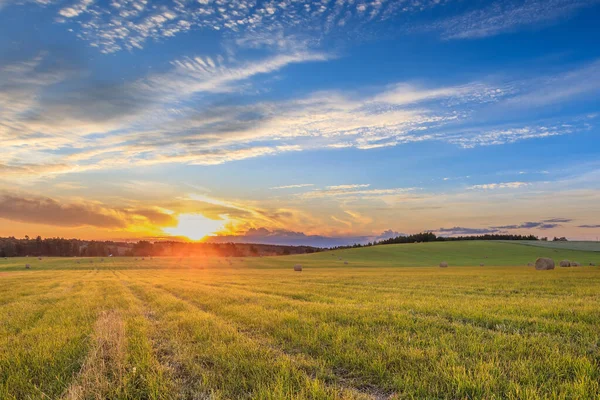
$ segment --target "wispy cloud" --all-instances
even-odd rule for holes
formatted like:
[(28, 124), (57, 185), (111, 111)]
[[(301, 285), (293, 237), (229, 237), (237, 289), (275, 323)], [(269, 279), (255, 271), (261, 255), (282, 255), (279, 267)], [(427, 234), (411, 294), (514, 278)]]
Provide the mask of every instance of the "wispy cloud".
[(164, 40), (191, 30), (201, 30), (213, 35), (217, 33), (235, 38), (238, 44), (251, 47), (263, 46), (276, 47), (286, 46), (286, 37), (299, 31), (316, 42), (325, 35), (342, 31), (351, 36), (357, 27), (371, 24), (403, 14), (438, 6), (439, 0), (424, 0), (414, 4), (396, 0), (381, 0), (360, 2), (341, 0), (334, 2), (323, 0), (286, 0), (277, 2), (248, 0), (216, 1), (203, 0), (192, 2), (168, 1), (160, 3), (144, 0), (114, 0), (110, 3), (96, 2), (92, 3), (88, 0), (77, 0), (59, 10), (58, 22), (78, 23), (77, 35), (107, 53), (116, 52), (124, 49), (133, 50), (142, 48), (150, 41)]
[(505, 182), (501, 183), (493, 183), (473, 185), (467, 188), (470, 190), (484, 190), (505, 189), (512, 189), (521, 188), (530, 185), (530, 183), (524, 182)]
[(301, 188), (314, 186), (314, 184), (310, 184), (296, 184), (280, 186), (269, 188), (272, 189), (286, 189)]
[(347, 184), (345, 185), (326, 186), (328, 190), (343, 190), (350, 189), (365, 188), (370, 186), (370, 184)]
[(526, 27), (548, 24), (567, 17), (584, 8), (597, 3), (597, 0), (527, 0), (523, 1), (509, 1), (497, 2), (485, 8), (467, 12), (461, 15), (444, 20), (434, 25), (433, 29), (441, 31), (444, 39), (470, 39), (486, 37), (514, 31)]
[(418, 188), (402, 188), (380, 189), (370, 189), (366, 190), (362, 189), (356, 190), (353, 188), (346, 188), (344, 189), (318, 189), (300, 194), (302, 198), (306, 199), (329, 198), (333, 197), (338, 198), (364, 198), (368, 197), (370, 198), (384, 196), (388, 196), (401, 195), (415, 191)]

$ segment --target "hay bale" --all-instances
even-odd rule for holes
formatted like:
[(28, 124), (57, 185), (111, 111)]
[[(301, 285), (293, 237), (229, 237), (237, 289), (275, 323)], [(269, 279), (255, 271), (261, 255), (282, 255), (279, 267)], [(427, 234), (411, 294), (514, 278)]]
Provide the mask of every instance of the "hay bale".
[(26, 269), (30, 269), (30, 264), (26, 264), (25, 267)]
[(299, 272), (303, 271), (302, 270), (302, 266), (300, 264), (296, 264), (295, 266), (294, 264), (294, 271)]
[(589, 265), (590, 266), (595, 266), (595, 263), (590, 262)]
[(484, 265), (484, 263), (480, 263), (480, 267), (483, 267)]
[(560, 261), (559, 265), (561, 266), (559, 267), (571, 267), (571, 262), (568, 260), (564, 260)]
[(578, 262), (572, 262), (571, 265), (573, 267), (579, 267), (582, 265)]
[(348, 265), (348, 261), (344, 261), (344, 264), (347, 265)]
[(553, 270), (555, 267), (554, 259), (541, 257), (536, 260), (535, 265), (535, 269), (538, 270)]
[(38, 257), (38, 260), (42, 260), (42, 257)]
[(445, 261), (444, 261), (440, 263), (439, 266), (441, 268), (446, 268), (448, 267), (448, 263)]

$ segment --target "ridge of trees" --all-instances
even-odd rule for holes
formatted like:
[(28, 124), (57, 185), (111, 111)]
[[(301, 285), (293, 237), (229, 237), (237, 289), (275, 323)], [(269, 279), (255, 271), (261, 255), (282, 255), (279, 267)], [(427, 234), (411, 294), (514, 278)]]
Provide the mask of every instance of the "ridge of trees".
[(106, 257), (110, 255), (117, 256), (186, 256), (227, 257), (243, 257), (298, 254), (311, 253), (322, 250), (309, 246), (294, 246), (236, 243), (215, 243), (167, 241), (153, 242), (141, 240), (136, 243), (108, 241), (91, 241), (76, 239), (30, 237), (26, 236), (25, 238), (5, 237), (0, 237), (0, 257), (46, 256), (61, 257)]

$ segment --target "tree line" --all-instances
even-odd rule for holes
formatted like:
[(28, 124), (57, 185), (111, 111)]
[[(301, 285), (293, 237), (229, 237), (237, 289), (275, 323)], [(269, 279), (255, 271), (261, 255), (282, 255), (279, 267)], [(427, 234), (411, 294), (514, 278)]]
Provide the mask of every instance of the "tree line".
[[(378, 241), (370, 242), (366, 244), (355, 244), (348, 246), (340, 246), (335, 249), (366, 247), (378, 245), (415, 243), (424, 242), (439, 242), (448, 241), (471, 240), (547, 240), (547, 238), (540, 239), (536, 236), (532, 235), (502, 234), (486, 234), (482, 235), (460, 236), (450, 237), (438, 236), (431, 232), (417, 233), (419, 234), (403, 235)], [(567, 239), (561, 238), (562, 241)]]
[(306, 246), (292, 246), (237, 243), (214, 243), (163, 241), (159, 242), (141, 241), (136, 242), (92, 241), (78, 239), (27, 237), (21, 239), (13, 237), (0, 237), (0, 257), (44, 256), (49, 257), (95, 257), (122, 256), (180, 256), (231, 257), (249, 257), (298, 254), (313, 253), (322, 249)]

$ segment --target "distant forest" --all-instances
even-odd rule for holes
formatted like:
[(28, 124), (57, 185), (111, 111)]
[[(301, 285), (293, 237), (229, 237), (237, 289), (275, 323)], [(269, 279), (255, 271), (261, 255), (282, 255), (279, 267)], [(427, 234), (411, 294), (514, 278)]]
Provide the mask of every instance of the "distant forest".
[(27, 237), (20, 239), (10, 237), (0, 238), (0, 257), (46, 256), (69, 257), (107, 257), (111, 255), (116, 256), (181, 256), (232, 257), (248, 257), (313, 253), (322, 250), (308, 246), (291, 246), (256, 244), (228, 243), (208, 243), (163, 241), (159, 242), (140, 241), (136, 243), (105, 241), (88, 241), (77, 239), (49, 238), (42, 239), (39, 235), (36, 239)]
[[(474, 240), (507, 240), (534, 241), (538, 240), (547, 241), (548, 237), (539, 238), (533, 235), (496, 234), (490, 234), (466, 236), (445, 237), (436, 235), (430, 232), (424, 232), (426, 233), (421, 233), (404, 236), (399, 236), (383, 240), (371, 242), (367, 244), (356, 244), (348, 246), (340, 246), (335, 249), (365, 247), (378, 245), (397, 244), (415, 243), (424, 242)], [(558, 238), (554, 237), (553, 241), (568, 241), (565, 237)]]
[[(117, 256), (191, 256), (222, 257), (248, 257), (282, 255), (301, 254), (318, 252), (324, 249), (307, 246), (296, 246), (238, 243), (209, 243), (164, 241), (158, 242), (140, 241), (136, 243), (107, 241), (88, 241), (77, 239), (51, 238), (30, 238), (26, 236), (23, 240), (12, 237), (0, 238), (0, 257), (44, 256), (77, 257), (95, 256), (106, 257), (110, 255)], [(427, 232), (372, 242), (365, 244), (357, 244), (346, 246), (334, 247), (336, 249), (364, 247), (378, 245), (442, 241), (475, 240), (548, 240), (548, 238), (539, 238), (533, 235), (490, 234), (475, 236), (443, 237)], [(554, 237), (553, 241), (567, 241), (565, 237), (559, 238)]]

